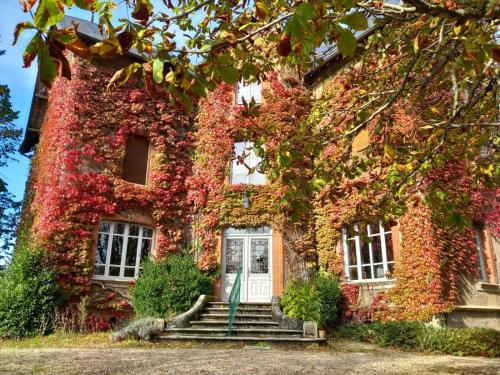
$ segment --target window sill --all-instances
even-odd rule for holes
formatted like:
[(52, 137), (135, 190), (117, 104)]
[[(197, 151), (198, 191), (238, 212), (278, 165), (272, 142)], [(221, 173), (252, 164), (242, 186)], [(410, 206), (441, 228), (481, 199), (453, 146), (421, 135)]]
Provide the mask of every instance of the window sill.
[(99, 281), (105, 281), (123, 283), (128, 283), (135, 282), (136, 280), (136, 278), (132, 277), (120, 277), (100, 276), (93, 276), (92, 280)]
[(478, 291), (485, 292), (500, 293), (500, 285), (496, 284), (489, 283), (487, 282), (479, 281), (478, 283), (477, 281), (476, 287)]
[(378, 279), (362, 280), (358, 280), (352, 281), (348, 280), (347, 279), (346, 284), (394, 284), (396, 283), (396, 279), (394, 278), (390, 279), (382, 278), (384, 279)]

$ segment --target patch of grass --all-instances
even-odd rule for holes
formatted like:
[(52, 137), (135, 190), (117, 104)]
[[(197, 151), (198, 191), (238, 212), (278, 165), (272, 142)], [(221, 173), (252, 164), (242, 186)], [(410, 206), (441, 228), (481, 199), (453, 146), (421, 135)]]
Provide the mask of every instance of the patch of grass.
[(47, 335), (40, 335), (28, 338), (18, 339), (6, 339), (0, 340), (0, 348), (24, 349), (39, 348), (89, 348), (113, 346), (113, 345), (109, 340), (109, 333), (93, 333), (85, 334), (62, 332), (57, 332)]

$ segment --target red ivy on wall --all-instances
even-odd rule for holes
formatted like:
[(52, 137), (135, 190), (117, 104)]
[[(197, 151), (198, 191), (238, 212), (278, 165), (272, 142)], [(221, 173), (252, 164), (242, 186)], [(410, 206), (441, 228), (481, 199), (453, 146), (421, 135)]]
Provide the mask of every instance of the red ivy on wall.
[[(270, 172), (276, 161), (274, 152), (284, 141), (293, 139), (299, 130), (299, 124), (305, 120), (310, 109), (310, 100), (308, 92), (292, 81), (284, 82), (279, 80), (277, 74), (269, 74), (263, 85), (263, 104), (250, 113), (242, 106), (235, 105), (234, 86), (222, 84), (206, 99), (201, 101), (197, 120), (194, 174), (189, 180), (190, 197), (198, 211), (194, 224), (194, 232), (200, 240), (200, 254), (199, 263), (203, 270), (217, 265), (216, 245), (217, 237), (223, 228), (231, 226), (237, 227), (270, 225), (286, 234), (295, 234), (294, 251), (304, 254), (310, 253), (312, 249), (310, 237), (311, 231), (310, 223), (305, 215), (300, 226), (291, 223), (287, 214), (290, 207), (282, 198), (290, 192), (291, 187), (283, 176), (273, 176)], [(270, 182), (266, 185), (229, 184), (230, 165), (233, 155), (234, 142), (243, 140), (251, 140), (264, 145), (266, 158), (265, 171)], [(291, 163), (286, 176), (310, 173), (311, 163), (304, 169), (304, 158)], [(243, 203), (243, 195), (249, 197), (251, 207), (245, 208)]]
[[(188, 189), (185, 182), (192, 169), (190, 157), (192, 149), (191, 118), (181, 103), (174, 101), (163, 92), (152, 98), (147, 95), (140, 82), (132, 82), (110, 94), (105, 93), (105, 82), (109, 81), (116, 67), (108, 67), (103, 64), (90, 65), (77, 59), (72, 62), (73, 80), (58, 79), (52, 88), (40, 141), (35, 157), (36, 181), (33, 187), (35, 192), (31, 208), (34, 216), (33, 235), (52, 255), (60, 283), (71, 294), (77, 295), (87, 290), (92, 273), (90, 256), (94, 238), (94, 229), (101, 216), (112, 217), (120, 213), (145, 213), (151, 217), (158, 232), (156, 253), (160, 258), (167, 252), (176, 250), (181, 243), (183, 230), (188, 221), (189, 209), (186, 198)], [(154, 151), (150, 167), (150, 182), (145, 186), (129, 183), (121, 179), (121, 167), (124, 156), (126, 136), (130, 134), (139, 134), (149, 138)]]

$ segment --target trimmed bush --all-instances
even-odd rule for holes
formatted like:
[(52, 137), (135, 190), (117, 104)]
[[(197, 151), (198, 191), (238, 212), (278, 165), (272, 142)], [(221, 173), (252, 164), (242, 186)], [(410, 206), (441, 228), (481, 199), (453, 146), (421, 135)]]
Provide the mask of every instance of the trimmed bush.
[(158, 262), (146, 261), (143, 265), (143, 269), (135, 285), (131, 290), (132, 302), (134, 310), (138, 317), (145, 317), (166, 318), (188, 311), (201, 294), (211, 294), (213, 288), (211, 279), (198, 268), (192, 257), (185, 255), (179, 255), (173, 254)]
[(478, 328), (469, 328), (453, 329), (445, 328), (437, 329), (427, 328), (424, 335), (420, 339), (419, 346), (421, 350), (432, 352), (437, 352), (461, 356), (477, 356), (500, 357), (500, 332), (492, 329)]
[(290, 317), (305, 320), (320, 321), (320, 303), (318, 291), (315, 285), (303, 280), (298, 279), (291, 282), (286, 286), (281, 302), (284, 314)]
[(340, 305), (342, 298), (342, 289), (338, 277), (329, 273), (322, 271), (320, 271), (316, 279), (318, 295), (320, 303), (320, 319), (319, 321), (320, 327), (329, 328), (333, 328), (336, 324), (338, 320)]
[(55, 281), (53, 272), (47, 267), (48, 261), (46, 253), (40, 249), (33, 250), (20, 248), (16, 252), (11, 263), (0, 281), (0, 336), (18, 338), (51, 332), (53, 329), (55, 309), (62, 303), (62, 295), (58, 286)]
[(412, 349), (426, 352), (441, 353), (462, 356), (477, 356), (500, 357), (500, 332), (492, 329), (478, 328), (440, 328), (428, 327), (421, 323), (411, 322), (387, 322), (383, 323), (360, 324), (362, 325), (348, 324), (340, 327), (338, 332), (341, 337), (362, 341), (371, 342), (383, 347), (394, 347), (407, 350)]

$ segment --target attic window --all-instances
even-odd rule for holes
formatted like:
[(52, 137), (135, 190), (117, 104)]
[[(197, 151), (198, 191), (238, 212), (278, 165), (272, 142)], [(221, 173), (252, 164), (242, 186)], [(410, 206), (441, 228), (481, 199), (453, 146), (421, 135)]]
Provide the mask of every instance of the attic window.
[(248, 83), (240, 82), (238, 85), (236, 94), (237, 96), (237, 104), (242, 105), (243, 103), (243, 98), (249, 104), (253, 98), (257, 105), (262, 103), (261, 84), (257, 82), (253, 83)]
[(147, 138), (140, 136), (134, 135), (127, 138), (125, 149), (125, 157), (123, 163), (123, 179), (130, 182), (138, 184), (145, 185), (147, 181), (147, 177), (149, 156), (149, 141)]

